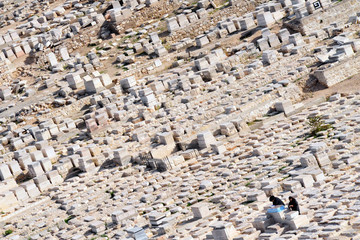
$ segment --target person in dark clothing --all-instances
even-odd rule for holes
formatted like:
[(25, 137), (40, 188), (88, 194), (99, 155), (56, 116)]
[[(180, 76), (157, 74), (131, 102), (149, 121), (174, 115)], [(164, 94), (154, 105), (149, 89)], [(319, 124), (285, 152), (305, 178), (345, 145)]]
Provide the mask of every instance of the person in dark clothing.
[(277, 205), (285, 205), (283, 201), (277, 197), (271, 196), (270, 196), (269, 200), (274, 203), (272, 204), (276, 206)]
[(289, 198), (289, 202), (288, 207), (291, 211), (298, 211), (300, 215), (300, 211), (298, 203), (296, 199), (290, 196)]

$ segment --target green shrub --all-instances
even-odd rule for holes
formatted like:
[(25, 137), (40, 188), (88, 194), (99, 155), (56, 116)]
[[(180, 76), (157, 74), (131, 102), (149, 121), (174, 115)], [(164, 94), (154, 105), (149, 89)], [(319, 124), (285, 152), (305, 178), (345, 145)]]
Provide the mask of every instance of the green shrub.
[(316, 115), (318, 116), (314, 116), (308, 117), (308, 121), (307, 123), (310, 127), (310, 135), (313, 136), (317, 136), (319, 132), (328, 130), (329, 129), (333, 128), (332, 125), (328, 124), (326, 124), (321, 115)]
[(68, 222), (72, 219), (76, 217), (73, 215), (70, 216), (63, 221), (68, 224)]
[(9, 234), (13, 233), (13, 230), (9, 229), (5, 231), (3, 235), (6, 236), (11, 235)]

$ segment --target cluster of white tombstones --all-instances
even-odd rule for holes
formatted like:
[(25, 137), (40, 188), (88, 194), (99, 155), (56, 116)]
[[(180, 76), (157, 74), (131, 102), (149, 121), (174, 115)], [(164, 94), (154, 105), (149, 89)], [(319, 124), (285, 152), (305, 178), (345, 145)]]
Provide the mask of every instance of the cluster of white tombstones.
[[(348, 31), (332, 39), (338, 45), (331, 49), (320, 45), (329, 32), (319, 31), (310, 36), (302, 36), (298, 33), (292, 34), (286, 29), (275, 31), (271, 29), (285, 12), (283, 2), (260, 5), (255, 11), (244, 16), (228, 17), (218, 23), (214, 29), (194, 39), (186, 39), (174, 44), (171, 48), (180, 52), (192, 45), (203, 50), (188, 61), (177, 61), (177, 66), (157, 74), (140, 77), (127, 73), (117, 83), (108, 73), (100, 72), (99, 56), (94, 51), (84, 56), (69, 53), (65, 46), (47, 54), (50, 72), (62, 77), (45, 82), (49, 89), (58, 88), (69, 95), (84, 94), (77, 106), (81, 108), (86, 104), (89, 109), (80, 116), (56, 112), (56, 117), (45, 111), (33, 125), (17, 124), (4, 117), (1, 128), (0, 203), (2, 229), (14, 231), (5, 238), (14, 239), (90, 239), (94, 238), (127, 239), (353, 239), (359, 238), (360, 220), (358, 173), (360, 171), (358, 145), (360, 95), (356, 93), (345, 95), (335, 94), (327, 99), (319, 98), (304, 104), (300, 102), (301, 94), (295, 81), (310, 74), (308, 67), (319, 62), (340, 61), (346, 56), (353, 56), (359, 47), (354, 33), (357, 26), (351, 26)], [(40, 18), (30, 18), (24, 29), (32, 28), (35, 32), (43, 28), (52, 29), (40, 35), (45, 46), (59, 26), (69, 27), (73, 33), (101, 18), (91, 7), (72, 1), (47, 12)], [(225, 51), (216, 44), (227, 37), (261, 26), (261, 35), (255, 43), (241, 42)], [(156, 32), (152, 32), (140, 44), (147, 54), (156, 54), (158, 67), (168, 54)], [(168, 30), (172, 32), (206, 16), (201, 11), (185, 13), (166, 20)], [(126, 1), (127, 8), (112, 2), (111, 21), (119, 21), (119, 15), (151, 5), (154, 1)], [(300, 205), (301, 213), (289, 211), (275, 211), (268, 199), (271, 195), (279, 196), (286, 204), (289, 196), (296, 198)], [(315, 136), (309, 136), (308, 116), (321, 116), (331, 127)], [(11, 98), (13, 87), (3, 87), (0, 91), (1, 100), (10, 103), (18, 100)], [(54, 99), (60, 109), (71, 110), (65, 103), (69, 99), (59, 96)], [(1, 38), (5, 41), (17, 41), (20, 36), (11, 31)], [(68, 25), (68, 14), (78, 17), (78, 22)], [(206, 1), (200, 1), (200, 6), (207, 6)], [(116, 56), (119, 63), (124, 58)], [(59, 69), (66, 64), (69, 69)], [(65, 14), (71, 8), (74, 12)]]

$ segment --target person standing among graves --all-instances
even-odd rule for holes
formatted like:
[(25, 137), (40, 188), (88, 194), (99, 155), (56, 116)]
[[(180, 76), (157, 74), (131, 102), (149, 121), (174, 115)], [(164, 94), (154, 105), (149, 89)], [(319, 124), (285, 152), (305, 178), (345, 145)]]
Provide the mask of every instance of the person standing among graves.
[(272, 205), (276, 205), (274, 206), (279, 205), (285, 205), (283, 201), (277, 197), (273, 196), (270, 196), (269, 200), (274, 204)]
[(298, 211), (300, 215), (300, 211), (298, 203), (296, 199), (290, 196), (289, 198), (289, 202), (288, 207), (291, 211)]

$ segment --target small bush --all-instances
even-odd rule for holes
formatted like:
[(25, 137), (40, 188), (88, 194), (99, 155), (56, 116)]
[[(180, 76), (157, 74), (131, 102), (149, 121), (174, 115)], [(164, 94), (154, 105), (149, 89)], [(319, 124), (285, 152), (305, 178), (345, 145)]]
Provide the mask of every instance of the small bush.
[(333, 128), (332, 125), (328, 124), (326, 124), (321, 115), (317, 115), (317, 116), (308, 117), (308, 121), (307, 123), (310, 127), (310, 135), (313, 136), (317, 136), (319, 132), (328, 130), (329, 129)]
[(76, 217), (73, 215), (70, 216), (63, 221), (68, 224), (68, 222), (72, 219)]
[(13, 233), (13, 230), (9, 229), (5, 231), (3, 235), (6, 236), (11, 235), (9, 234)]

